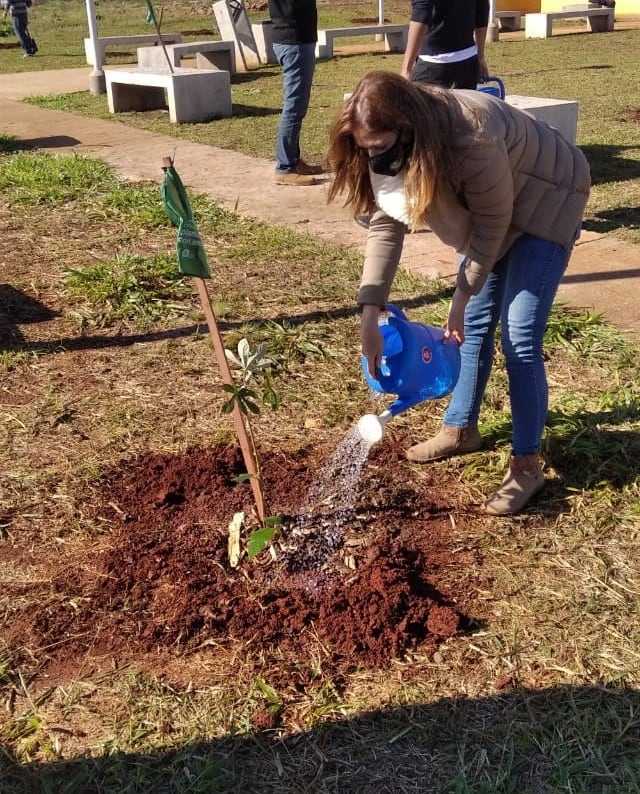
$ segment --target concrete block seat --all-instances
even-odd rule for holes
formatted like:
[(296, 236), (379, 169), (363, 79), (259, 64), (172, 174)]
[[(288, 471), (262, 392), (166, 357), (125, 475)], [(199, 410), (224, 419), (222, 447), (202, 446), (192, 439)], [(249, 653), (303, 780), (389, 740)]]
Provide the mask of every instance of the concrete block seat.
[(575, 145), (576, 141), (578, 114), (579, 109), (578, 102), (574, 101), (551, 98), (506, 94), (505, 101), (509, 104), (550, 125), (556, 128), (561, 135), (570, 143)]
[(405, 52), (408, 33), (408, 24), (383, 24), (381, 25), (372, 25), (344, 28), (322, 29), (318, 30), (318, 40), (316, 46), (316, 58), (333, 58), (333, 43), (336, 38), (348, 38), (362, 36), (380, 35), (384, 36), (385, 46), (385, 51)]
[(614, 28), (614, 8), (584, 8), (580, 10), (554, 12), (546, 13), (526, 13), (525, 18), (525, 38), (547, 38), (552, 36), (552, 28), (553, 22), (559, 19), (579, 19), (586, 18), (588, 32), (611, 32)]
[(500, 31), (503, 32), (519, 31), (521, 28), (521, 12), (516, 10), (512, 11), (504, 10), (506, 11), (499, 11), (495, 12), (494, 17), (499, 26)]
[(168, 68), (164, 49), (173, 67), (180, 67), (183, 57), (196, 54), (196, 69), (217, 69), (236, 74), (236, 67), (235, 46), (233, 41), (220, 41), (204, 40), (177, 43), (168, 45), (164, 48), (160, 47), (141, 47), (137, 49), (137, 56), (138, 66), (144, 69), (158, 69), (163, 70)]
[(229, 71), (180, 68), (176, 68), (173, 72), (138, 68), (116, 68), (104, 69), (109, 111), (113, 113), (132, 111), (142, 111), (168, 107), (171, 123), (202, 122), (213, 118), (231, 116), (232, 108)]
[[(105, 61), (107, 47), (126, 45), (136, 45), (140, 44), (155, 45), (159, 44), (159, 39), (158, 34), (148, 34), (99, 37), (98, 36), (97, 42), (102, 65)], [(95, 67), (92, 43), (90, 38), (85, 38), (84, 43), (86, 62)], [(182, 35), (177, 33), (163, 33), (160, 37), (165, 44), (181, 43), (182, 39)]]

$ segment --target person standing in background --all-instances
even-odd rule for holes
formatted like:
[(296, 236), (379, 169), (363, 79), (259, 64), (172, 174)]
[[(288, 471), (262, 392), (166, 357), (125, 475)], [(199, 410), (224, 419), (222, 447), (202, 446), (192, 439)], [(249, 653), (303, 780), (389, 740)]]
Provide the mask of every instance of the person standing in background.
[(23, 50), (23, 57), (32, 57), (38, 50), (35, 40), (31, 38), (28, 29), (28, 8), (32, 6), (32, 0), (7, 0), (6, 4), (11, 14), (14, 33)]
[(484, 54), (489, 15), (489, 0), (413, 0), (407, 43), (401, 74), (414, 82), (423, 82), (451, 88), (475, 89), (478, 83), (489, 76)]
[[(413, 0), (407, 43), (400, 75), (413, 82), (427, 83), (447, 88), (475, 89), (478, 83), (489, 76), (484, 52), (489, 14), (489, 0)], [(368, 228), (371, 219), (365, 215), (356, 217), (356, 222), (364, 228)]]
[(322, 173), (322, 167), (308, 164), (301, 158), (299, 142), (302, 124), (308, 109), (315, 66), (315, 50), (317, 39), (317, 9), (315, 0), (268, 0), (268, 10), (273, 25), (272, 36), (274, 54), (282, 69), (283, 83), (283, 104), (277, 137), (275, 183), (281, 185), (312, 185), (316, 183), (315, 175)]

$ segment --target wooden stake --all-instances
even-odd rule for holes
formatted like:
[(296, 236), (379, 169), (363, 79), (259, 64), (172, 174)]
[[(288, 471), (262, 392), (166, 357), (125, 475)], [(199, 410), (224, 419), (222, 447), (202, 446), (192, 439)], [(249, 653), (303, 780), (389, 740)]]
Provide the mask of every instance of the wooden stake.
[[(259, 520), (264, 524), (265, 518), (265, 509), (262, 488), (262, 484), (258, 475), (257, 463), (245, 423), (245, 419), (237, 403), (235, 401), (232, 413), (235, 430), (241, 449), (245, 466), (249, 475)], [(193, 277), (207, 323), (215, 354), (223, 381), (228, 385), (234, 386), (233, 380), (226, 356), (223, 342), (204, 279), (200, 277)], [(169, 157), (163, 157), (163, 168), (173, 167), (173, 159)]]
[[(250, 476), (250, 480), (259, 519), (264, 523), (265, 517), (265, 509), (261, 482), (258, 476), (256, 461), (246, 427), (244, 417), (236, 401), (232, 413), (236, 434), (238, 438), (247, 472)], [(213, 344), (215, 354), (223, 381), (229, 385), (234, 385), (233, 380), (225, 353), (224, 347), (215, 316), (204, 279), (198, 277), (194, 278)]]

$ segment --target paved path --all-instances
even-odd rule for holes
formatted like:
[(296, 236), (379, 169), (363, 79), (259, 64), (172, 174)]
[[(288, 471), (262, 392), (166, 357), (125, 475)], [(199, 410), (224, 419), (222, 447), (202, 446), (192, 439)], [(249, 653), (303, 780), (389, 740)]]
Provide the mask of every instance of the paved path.
[[(75, 151), (100, 158), (112, 165), (121, 176), (128, 179), (162, 181), (162, 157), (172, 156), (185, 185), (193, 191), (204, 193), (223, 206), (268, 222), (307, 232), (324, 240), (363, 247), (366, 234), (339, 205), (326, 203), (326, 183), (307, 188), (273, 185), (273, 162), (249, 157), (235, 152), (136, 129), (117, 121), (86, 118), (58, 111), (37, 108), (20, 102), (24, 96), (88, 90), (90, 67), (85, 68), (0, 75), (0, 130), (41, 149), (57, 152)], [(603, 314), (614, 325), (640, 339), (640, 247), (586, 231), (577, 245), (559, 292), (559, 300)], [(431, 234), (407, 235), (402, 260), (403, 266), (426, 275), (454, 276), (456, 255)]]

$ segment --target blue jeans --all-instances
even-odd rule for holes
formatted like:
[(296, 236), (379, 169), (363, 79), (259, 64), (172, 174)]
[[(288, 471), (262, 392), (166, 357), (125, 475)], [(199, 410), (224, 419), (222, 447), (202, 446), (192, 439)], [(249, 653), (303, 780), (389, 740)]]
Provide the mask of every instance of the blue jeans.
[(300, 158), (299, 142), (302, 123), (308, 109), (313, 77), (315, 69), (315, 43), (303, 44), (273, 44), (273, 51), (282, 69), (283, 81), (283, 106), (278, 131), (276, 149), (276, 173), (289, 173), (294, 172)]
[(31, 39), (28, 30), (28, 14), (12, 14), (12, 22), (14, 33), (21, 47), (26, 54), (32, 54), (33, 48)]
[(544, 331), (559, 284), (566, 268), (572, 247), (567, 248), (524, 233), (504, 256), (497, 262), (479, 294), (471, 297), (465, 311), (465, 339), (461, 349), (461, 373), (444, 417), (444, 425), (460, 428), (477, 425), (480, 408), (493, 363), (496, 326), (501, 322), (501, 342), (506, 361), (512, 418), (512, 446), (514, 455), (525, 455), (539, 452), (548, 410), (548, 389), (542, 349)]

